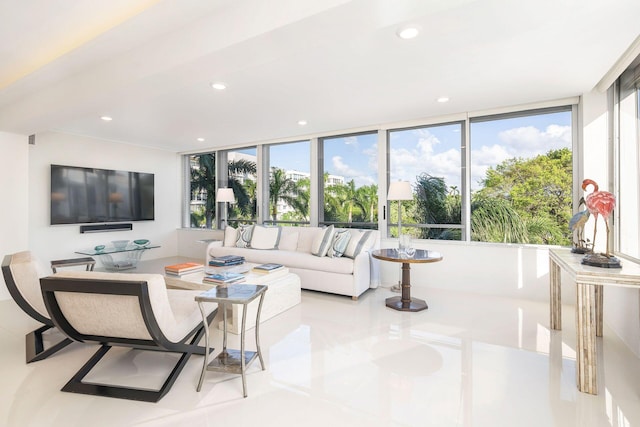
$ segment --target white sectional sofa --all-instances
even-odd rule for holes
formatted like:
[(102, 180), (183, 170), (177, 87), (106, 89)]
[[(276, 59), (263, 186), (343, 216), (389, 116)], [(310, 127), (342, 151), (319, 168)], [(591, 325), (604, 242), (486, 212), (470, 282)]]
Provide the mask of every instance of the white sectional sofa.
[(248, 263), (279, 263), (288, 267), (289, 271), (301, 277), (301, 288), (348, 296), (355, 300), (368, 289), (377, 287), (379, 283), (379, 270), (378, 261), (370, 256), (370, 250), (379, 247), (379, 232), (375, 230), (345, 229), (336, 229), (332, 226), (324, 228), (316, 227), (266, 227), (258, 225), (252, 226), (229, 227), (225, 229), (224, 241), (211, 242), (208, 246), (206, 256), (207, 265), (212, 258), (227, 255), (243, 255)]

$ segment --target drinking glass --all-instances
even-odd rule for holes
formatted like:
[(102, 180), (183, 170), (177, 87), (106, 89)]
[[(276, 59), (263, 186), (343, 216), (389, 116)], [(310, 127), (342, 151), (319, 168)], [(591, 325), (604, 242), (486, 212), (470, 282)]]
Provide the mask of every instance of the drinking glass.
[(404, 249), (405, 253), (409, 258), (413, 258), (414, 254), (415, 256), (416, 249), (410, 244), (409, 246)]

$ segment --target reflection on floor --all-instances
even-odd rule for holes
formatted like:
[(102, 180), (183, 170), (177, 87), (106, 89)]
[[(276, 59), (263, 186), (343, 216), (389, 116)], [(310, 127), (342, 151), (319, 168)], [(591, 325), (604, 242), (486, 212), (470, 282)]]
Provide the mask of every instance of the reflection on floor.
[[(572, 307), (564, 307), (563, 332), (548, 331), (548, 304), (436, 290), (413, 289), (414, 296), (427, 300), (430, 309), (416, 313), (399, 312), (384, 307), (384, 298), (393, 294), (386, 288), (367, 292), (360, 300), (304, 291), (302, 304), (264, 323), (260, 333), (267, 370), (262, 372), (257, 363), (251, 366), (247, 380), (249, 397), (243, 398), (240, 377), (209, 372), (200, 393), (195, 391), (203, 359), (194, 355), (169, 393), (157, 405), (59, 392), (64, 384), (92, 354), (97, 347), (75, 343), (49, 359), (28, 365), (24, 363), (24, 334), (36, 325), (10, 301), (0, 301), (0, 377), (0, 426), (165, 426), (187, 425), (210, 426), (414, 426), (640, 426), (640, 361), (606, 328), (600, 347), (599, 396), (580, 394), (575, 387), (575, 333)], [(175, 356), (114, 349), (91, 376), (96, 380), (156, 387)], [(215, 329), (214, 343), (220, 346), (220, 333)], [(238, 341), (234, 335), (230, 347)]]

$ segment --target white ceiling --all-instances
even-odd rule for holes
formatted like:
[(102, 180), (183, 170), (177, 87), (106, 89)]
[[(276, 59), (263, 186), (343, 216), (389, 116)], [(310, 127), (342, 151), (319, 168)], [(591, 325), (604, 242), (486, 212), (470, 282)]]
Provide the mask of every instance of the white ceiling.
[[(111, 0), (102, 2), (81, 0), (0, 0), (0, 130), (27, 135), (54, 130), (182, 152), (324, 133), (346, 129), (570, 97), (590, 91), (639, 34), (640, 0), (628, 0), (317, 0)], [(404, 24), (417, 24), (422, 30), (417, 38), (403, 41), (394, 34)], [(209, 83), (222, 80), (229, 88), (214, 92)], [(451, 99), (446, 105), (435, 101), (443, 94)], [(99, 120), (104, 114), (114, 118), (110, 123)], [(301, 119), (309, 121), (307, 127), (296, 124)]]

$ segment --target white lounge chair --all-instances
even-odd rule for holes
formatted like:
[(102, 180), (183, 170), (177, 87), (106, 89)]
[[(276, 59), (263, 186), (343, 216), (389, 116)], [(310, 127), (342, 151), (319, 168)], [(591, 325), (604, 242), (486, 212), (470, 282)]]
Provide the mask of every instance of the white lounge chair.
[[(158, 274), (108, 273), (99, 272), (63, 271), (40, 280), (45, 304), (54, 324), (73, 341), (98, 343), (102, 346), (95, 354), (73, 377), (62, 389), (63, 391), (152, 402), (157, 402), (168, 392), (192, 354), (204, 355), (205, 348), (197, 345), (204, 332), (201, 313), (194, 298), (202, 291), (180, 290), (167, 290), (163, 276)], [(138, 349), (181, 353), (181, 357), (159, 390), (152, 390), (81, 382), (113, 345)], [(211, 304), (206, 307), (209, 324), (217, 312), (217, 305)]]

